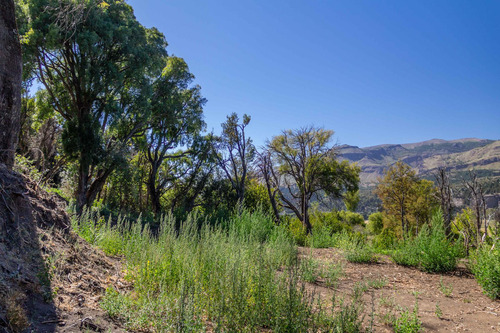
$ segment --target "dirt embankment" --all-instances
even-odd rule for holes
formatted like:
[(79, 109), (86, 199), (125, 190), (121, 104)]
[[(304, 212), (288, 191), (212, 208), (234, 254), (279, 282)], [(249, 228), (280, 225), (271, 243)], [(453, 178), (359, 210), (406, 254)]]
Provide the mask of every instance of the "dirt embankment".
[(98, 250), (94, 249), (70, 230), (70, 220), (65, 210), (65, 203), (55, 195), (49, 194), (25, 177), (10, 171), (0, 164), (0, 332), (30, 332), (121, 331), (119, 324), (111, 321), (99, 307), (99, 301), (107, 287), (111, 285), (118, 289), (127, 288), (126, 284), (121, 278), (121, 265), (118, 259), (108, 257)]

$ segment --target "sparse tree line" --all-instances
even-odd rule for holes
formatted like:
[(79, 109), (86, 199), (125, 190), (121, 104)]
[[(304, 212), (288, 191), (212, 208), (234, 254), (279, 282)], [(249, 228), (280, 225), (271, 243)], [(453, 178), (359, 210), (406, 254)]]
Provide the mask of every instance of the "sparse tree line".
[(250, 115), (243, 115), (241, 121), (236, 113), (230, 114), (222, 125), (221, 134), (207, 133), (202, 110), (207, 102), (183, 58), (167, 54), (166, 37), (155, 28), (146, 28), (137, 21), (130, 6), (123, 1), (16, 0), (15, 4), (19, 37), (23, 55), (22, 95), (17, 151), (19, 168), (28, 169), (40, 184), (46, 184), (73, 204), (78, 214), (86, 207), (96, 206), (102, 209), (130, 214), (144, 213), (153, 216), (169, 213), (184, 215), (195, 210), (214, 215), (232, 212), (236, 207), (261, 208), (269, 212), (279, 225), (284, 210), (295, 215), (310, 234), (312, 228), (309, 218), (312, 201), (326, 195), (338, 199), (357, 191), (359, 168), (344, 161), (339, 163), (332, 141), (333, 132), (312, 126), (283, 132), (269, 141), (264, 148), (257, 149), (245, 131), (251, 120)]
[[(348, 211), (355, 211), (359, 196), (358, 186), (360, 168), (345, 161), (339, 161), (336, 146), (332, 144), (333, 131), (312, 126), (294, 130), (285, 130), (257, 149), (246, 132), (252, 118), (248, 115), (230, 114), (222, 125), (220, 134), (207, 133), (202, 109), (207, 102), (183, 58), (167, 54), (165, 36), (155, 28), (146, 28), (137, 21), (130, 6), (124, 2), (47, 0), (34, 1), (18, 0), (15, 4), (23, 57), (23, 72), (21, 110), (17, 151), (19, 165), (37, 173), (39, 182), (48, 184), (74, 204), (78, 213), (85, 207), (96, 206), (123, 213), (159, 215), (169, 213), (184, 215), (195, 210), (208, 214), (227, 214), (237, 207), (262, 208), (279, 224), (293, 216), (300, 222), (306, 234), (314, 232), (310, 214), (319, 208), (346, 207)], [(429, 222), (433, 209), (440, 205), (443, 214), (446, 233), (459, 232), (472, 246), (483, 242), (495, 216), (486, 212), (482, 187), (473, 172), (464, 184), (468, 190), (472, 212), (466, 211), (454, 219), (453, 194), (446, 169), (439, 170), (435, 182), (419, 179), (414, 170), (400, 162), (389, 168), (376, 191), (383, 204), (384, 226), (400, 237), (417, 232)], [(469, 223), (456, 222), (468, 213), (475, 222)], [(40, 88), (32, 95), (34, 82)]]

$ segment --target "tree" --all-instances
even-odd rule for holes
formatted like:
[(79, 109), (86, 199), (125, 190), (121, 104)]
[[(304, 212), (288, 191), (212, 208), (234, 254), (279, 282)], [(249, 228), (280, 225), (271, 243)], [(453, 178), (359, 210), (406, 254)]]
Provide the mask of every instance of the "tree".
[(419, 179), (415, 185), (414, 183), (414, 196), (411, 202), (410, 207), (410, 213), (415, 223), (415, 231), (417, 234), (422, 226), (429, 223), (433, 210), (438, 204), (438, 192), (433, 182), (425, 179)]
[(3, 0), (0, 4), (0, 95), (0, 163), (4, 163), (10, 170), (14, 164), (14, 159), (17, 142), (20, 123), (21, 95), (22, 65), (21, 51), (17, 29), (15, 10), (15, 5), (13, 0)]
[[(464, 184), (467, 189), (469, 193), (470, 199), (470, 205), (475, 215), (477, 243), (479, 245), (483, 241), (487, 234), (488, 228), (488, 220), (486, 216), (486, 204), (484, 195), (484, 191), (482, 185), (479, 181), (476, 173), (472, 169), (468, 173), (468, 179), (464, 179)], [(481, 224), (484, 219), (484, 233), (481, 237)]]
[(149, 121), (149, 104), (151, 93), (151, 78), (159, 75), (164, 64), (166, 42), (164, 36), (155, 29), (145, 29), (135, 18), (132, 8), (123, 1), (106, 2), (97, 0), (41, 0), (27, 2), (29, 28), (23, 37), (26, 56), (36, 67), (34, 74), (46, 89), (52, 107), (63, 119), (62, 141), (66, 156), (78, 163), (78, 185), (75, 192), (78, 212), (85, 205), (91, 205), (111, 173), (122, 163), (130, 148), (131, 139), (143, 132)]
[(267, 195), (268, 195), (274, 218), (276, 224), (280, 225), (280, 213), (278, 207), (278, 198), (277, 200), (278, 189), (273, 187), (272, 180), (272, 167), (271, 156), (268, 150), (264, 150), (264, 151), (257, 154), (256, 166), (258, 171), (258, 175), (264, 182), (266, 186)]
[(344, 200), (343, 200), (346, 207), (346, 210), (353, 212), (355, 212), (358, 206), (360, 200), (359, 191), (360, 190), (355, 191), (346, 192), (344, 196)]
[(302, 223), (309, 235), (312, 229), (309, 217), (310, 200), (315, 196), (322, 193), (335, 198), (342, 198), (346, 192), (354, 192), (358, 190), (360, 168), (350, 164), (345, 160), (341, 162), (337, 161), (337, 151), (336, 146), (330, 143), (333, 135), (333, 131), (310, 126), (296, 130), (284, 130), (281, 135), (274, 137), (267, 145), (271, 160), (270, 164), (273, 187), (278, 191), (283, 207), (292, 211)]
[[(147, 181), (147, 186), (154, 214), (158, 214), (161, 210), (160, 199), (169, 183), (181, 177), (190, 168), (181, 168), (187, 165), (181, 161), (177, 162), (173, 161), (196, 153), (190, 147), (205, 126), (202, 119), (203, 105), (207, 102), (201, 95), (199, 86), (189, 87), (194, 79), (194, 75), (190, 73), (187, 65), (182, 58), (174, 57), (169, 57), (163, 72), (153, 85), (150, 128), (147, 129), (139, 141), (145, 153), (149, 166), (149, 173)], [(189, 149), (173, 151), (181, 146), (187, 147)]]
[(398, 161), (387, 170), (385, 176), (379, 180), (376, 192), (383, 204), (383, 208), (388, 216), (396, 218), (400, 221), (403, 236), (408, 235), (410, 225), (413, 220), (417, 231), (420, 225), (427, 222), (430, 216), (431, 210), (435, 203), (435, 189), (432, 182), (419, 179), (414, 170), (408, 165), (400, 161)]
[(435, 177), (438, 188), (438, 192), (441, 208), (443, 214), (443, 218), (446, 235), (450, 237), (451, 231), (451, 226), (453, 207), (453, 195), (449, 179), (449, 174), (445, 168), (439, 168)]
[(242, 205), (244, 198), (248, 169), (255, 156), (255, 149), (250, 138), (246, 137), (245, 130), (251, 120), (250, 116), (245, 114), (240, 125), (238, 114), (234, 113), (226, 117), (226, 122), (222, 123), (222, 133), (218, 140), (219, 144), (218, 147), (219, 151), (218, 158), (219, 165), (230, 182), (237, 195), (238, 203)]

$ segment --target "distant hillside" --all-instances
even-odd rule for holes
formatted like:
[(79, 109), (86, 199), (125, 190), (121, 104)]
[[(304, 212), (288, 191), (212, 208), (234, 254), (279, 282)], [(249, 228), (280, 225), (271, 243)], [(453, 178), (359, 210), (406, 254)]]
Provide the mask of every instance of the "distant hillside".
[(352, 162), (357, 162), (362, 169), (361, 182), (361, 187), (371, 187), (377, 184), (377, 178), (383, 175), (384, 170), (399, 160), (403, 161), (416, 169), (421, 177), (428, 178), (441, 166), (449, 168), (455, 178), (459, 177), (465, 171), (472, 169), (477, 169), (482, 177), (495, 178), (500, 176), (500, 141), (469, 138), (449, 141), (437, 139), (417, 143), (403, 144), (388, 144), (362, 148), (345, 145), (339, 147), (341, 157)]
[(380, 202), (373, 193), (373, 189), (377, 185), (379, 177), (383, 176), (385, 170), (400, 159), (418, 171), (420, 177), (434, 180), (434, 175), (439, 167), (445, 167), (449, 169), (451, 174), (451, 182), (457, 190), (455, 194), (458, 198), (463, 190), (463, 181), (469, 169), (474, 169), (484, 184), (485, 192), (489, 194), (500, 193), (500, 140), (490, 140), (471, 138), (448, 141), (439, 139), (434, 139), (418, 143), (402, 144), (388, 144), (362, 148), (354, 146), (344, 145), (339, 147), (341, 158), (357, 163), (361, 168), (361, 201), (358, 210), (366, 215), (379, 209)]

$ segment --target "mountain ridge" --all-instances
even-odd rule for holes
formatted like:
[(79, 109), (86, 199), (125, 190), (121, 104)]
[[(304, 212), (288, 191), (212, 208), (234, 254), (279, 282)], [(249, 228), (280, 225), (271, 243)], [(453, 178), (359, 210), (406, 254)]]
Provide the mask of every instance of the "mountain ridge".
[(428, 178), (440, 167), (446, 167), (455, 178), (470, 169), (481, 170), (481, 177), (500, 178), (500, 140), (472, 138), (463, 138), (454, 140), (432, 139), (416, 143), (394, 144), (384, 144), (360, 148), (359, 146), (343, 145), (338, 147), (340, 157), (356, 163), (361, 167), (361, 187), (372, 187), (378, 183), (378, 178), (382, 176), (388, 167), (400, 160), (408, 164), (415, 169), (420, 176)]

